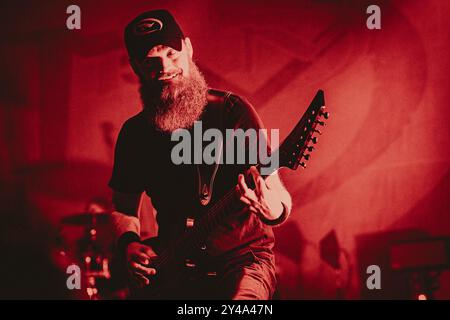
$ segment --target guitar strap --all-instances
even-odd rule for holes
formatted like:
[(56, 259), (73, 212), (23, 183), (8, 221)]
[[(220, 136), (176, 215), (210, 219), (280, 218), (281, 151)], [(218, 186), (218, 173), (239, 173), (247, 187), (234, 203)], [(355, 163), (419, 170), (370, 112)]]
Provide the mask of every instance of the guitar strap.
[(219, 167), (219, 163), (218, 159), (220, 159), (220, 154), (222, 153), (223, 143), (220, 148), (220, 152), (216, 155), (216, 159), (215, 163), (211, 165), (201, 164), (196, 165), (197, 169), (198, 179), (198, 196), (200, 204), (204, 206), (208, 205), (211, 200), (212, 196), (215, 177)]
[[(215, 159), (214, 163), (210, 165), (204, 163), (200, 164), (196, 164), (197, 174), (197, 185), (198, 199), (201, 205), (204, 206), (208, 205), (210, 202), (213, 194), (213, 190), (215, 178), (220, 164), (220, 160), (222, 156), (223, 150), (224, 141), (221, 141), (219, 151), (215, 155)], [(225, 113), (229, 111), (230, 106), (226, 105), (230, 103), (228, 98), (232, 92), (227, 92), (221, 95), (219, 101), (213, 101), (209, 103), (219, 103), (222, 105), (218, 108), (213, 108), (219, 112), (216, 118), (212, 121), (213, 127), (220, 129), (224, 137), (225, 134), (225, 127), (224, 129), (226, 115)], [(217, 95), (215, 98), (217, 99)]]

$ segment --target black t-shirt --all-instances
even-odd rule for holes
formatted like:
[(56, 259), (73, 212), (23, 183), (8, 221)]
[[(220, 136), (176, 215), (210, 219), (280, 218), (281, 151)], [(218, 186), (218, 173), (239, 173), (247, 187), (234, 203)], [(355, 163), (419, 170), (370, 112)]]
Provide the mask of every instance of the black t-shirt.
[[(163, 244), (168, 243), (181, 235), (185, 228), (186, 216), (195, 216), (201, 206), (199, 202), (198, 189), (198, 176), (196, 164), (185, 164), (175, 165), (171, 159), (171, 150), (179, 141), (171, 141), (171, 136), (154, 129), (147, 120), (145, 110), (126, 121), (120, 131), (116, 146), (113, 172), (109, 185), (114, 191), (131, 194), (138, 194), (145, 192), (151, 197), (152, 203), (157, 211), (157, 220), (159, 228), (158, 237)], [(271, 227), (266, 225), (255, 215), (246, 210), (242, 214), (222, 225), (213, 232), (205, 244), (209, 255), (214, 256), (241, 254), (248, 251), (257, 252), (262, 251), (271, 253), (274, 241), (274, 237)], [(252, 106), (248, 102), (233, 94), (216, 90), (209, 90), (208, 97), (208, 103), (201, 117), (203, 133), (207, 128), (216, 128), (221, 130), (224, 138), (226, 137), (225, 129), (262, 129), (262, 123)], [(225, 164), (220, 164), (214, 182), (212, 199), (209, 205), (213, 205), (223, 195), (237, 184), (238, 174), (251, 165)]]

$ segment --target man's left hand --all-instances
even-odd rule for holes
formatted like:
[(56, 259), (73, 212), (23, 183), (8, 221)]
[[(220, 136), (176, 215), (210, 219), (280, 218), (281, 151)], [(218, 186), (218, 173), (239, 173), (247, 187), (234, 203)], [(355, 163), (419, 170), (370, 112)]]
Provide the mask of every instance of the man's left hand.
[(254, 213), (263, 215), (266, 219), (272, 220), (276, 219), (283, 213), (283, 206), (280, 195), (277, 189), (271, 188), (268, 186), (254, 165), (250, 169), (250, 173), (254, 181), (255, 189), (253, 190), (248, 187), (245, 181), (244, 175), (240, 174), (238, 177), (238, 183), (241, 194), (240, 200), (247, 205), (250, 211)]

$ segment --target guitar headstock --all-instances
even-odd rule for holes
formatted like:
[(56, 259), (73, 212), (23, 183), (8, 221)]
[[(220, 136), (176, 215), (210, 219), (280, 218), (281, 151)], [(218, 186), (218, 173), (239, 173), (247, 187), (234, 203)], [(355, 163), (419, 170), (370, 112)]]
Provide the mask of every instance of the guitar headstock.
[(280, 146), (279, 151), (279, 160), (280, 167), (287, 167), (295, 171), (300, 166), (304, 168), (306, 167), (306, 162), (311, 158), (311, 153), (314, 149), (314, 145), (318, 144), (318, 138), (316, 134), (321, 135), (322, 133), (320, 129), (321, 127), (325, 126), (325, 121), (329, 118), (329, 114), (326, 110), (323, 90), (319, 90), (316, 94), (310, 105), (296, 126)]

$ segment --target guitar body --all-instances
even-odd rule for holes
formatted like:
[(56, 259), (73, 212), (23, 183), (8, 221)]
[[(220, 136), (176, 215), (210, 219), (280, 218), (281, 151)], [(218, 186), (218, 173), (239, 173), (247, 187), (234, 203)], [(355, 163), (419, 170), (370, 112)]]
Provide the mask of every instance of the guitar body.
[(169, 257), (171, 258), (166, 263), (162, 263), (161, 259), (164, 255), (164, 252), (168, 252), (167, 248), (162, 249), (158, 246), (158, 238), (153, 238), (143, 241), (143, 244), (151, 246), (159, 256), (149, 265), (157, 270), (156, 276), (150, 277), (150, 284), (142, 288), (130, 288), (130, 299), (182, 299), (187, 293), (190, 297), (194, 291), (199, 288), (191, 284), (201, 275), (203, 279), (207, 278), (212, 281), (217, 276), (214, 274), (208, 274), (208, 270), (203, 269), (201, 262), (206, 258), (206, 254), (200, 249), (183, 254)]
[(151, 247), (158, 256), (149, 266), (157, 269), (157, 274), (151, 277), (150, 278), (150, 284), (142, 288), (137, 288), (133, 286), (130, 286), (130, 299), (168, 299), (177, 291), (177, 287), (184, 276), (185, 270), (182, 258), (172, 258), (172, 262), (163, 268), (158, 268), (158, 259), (160, 259), (161, 255), (164, 250), (159, 246), (158, 238), (154, 237), (143, 241), (142, 243)]

